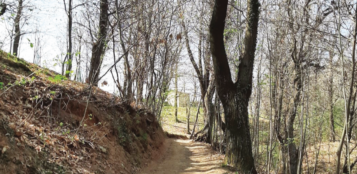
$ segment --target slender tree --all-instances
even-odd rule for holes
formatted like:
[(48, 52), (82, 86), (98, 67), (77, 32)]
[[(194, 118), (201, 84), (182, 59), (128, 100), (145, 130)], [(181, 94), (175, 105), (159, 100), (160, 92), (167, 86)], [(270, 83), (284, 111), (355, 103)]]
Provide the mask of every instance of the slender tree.
[[(63, 0), (64, 5), (64, 9), (65, 9), (68, 20), (67, 32), (68, 34), (68, 41), (66, 57), (65, 62), (67, 62), (62, 65), (62, 74), (63, 76), (64, 72), (67, 78), (71, 77), (70, 76), (70, 72), (72, 68), (72, 56), (73, 58), (72, 51), (72, 29), (73, 21), (72, 10), (73, 12), (72, 3), (73, 5), (72, 0), (69, 0), (68, 2), (68, 6), (67, 8), (66, 2), (67, 1)], [(68, 64), (67, 65), (67, 67), (66, 72), (65, 72), (64, 71), (64, 64)]]
[(13, 48), (12, 52), (14, 55), (18, 55), (18, 52), (20, 40), (21, 34), (20, 27), (20, 23), (22, 15), (23, 5), (23, 0), (19, 0), (18, 3), (17, 11), (16, 16), (14, 20), (14, 28), (15, 36), (13, 44)]
[(88, 78), (90, 83), (94, 85), (94, 86), (98, 86), (98, 79), (100, 72), (100, 68), (103, 57), (104, 56), (105, 48), (107, 44), (107, 35), (108, 19), (108, 15), (109, 7), (108, 0), (101, 0), (100, 3), (100, 15), (99, 26), (98, 37), (92, 48), (92, 55), (91, 59), (89, 76)]

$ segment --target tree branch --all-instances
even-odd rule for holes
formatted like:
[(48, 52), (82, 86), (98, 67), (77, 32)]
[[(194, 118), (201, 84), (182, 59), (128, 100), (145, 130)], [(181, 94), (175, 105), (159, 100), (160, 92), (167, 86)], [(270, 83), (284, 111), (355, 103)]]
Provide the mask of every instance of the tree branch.
[(216, 0), (215, 5), (213, 11), (211, 22), (209, 27), (210, 33), (210, 38), (212, 57), (213, 62), (214, 66), (214, 72), (217, 86), (217, 90), (220, 97), (224, 97), (227, 93), (226, 89), (230, 89), (232, 90), (234, 86), (233, 82), (231, 78), (231, 74), (226, 53), (224, 45), (224, 39), (223, 32), (224, 34), (225, 21), (227, 10), (228, 0)]

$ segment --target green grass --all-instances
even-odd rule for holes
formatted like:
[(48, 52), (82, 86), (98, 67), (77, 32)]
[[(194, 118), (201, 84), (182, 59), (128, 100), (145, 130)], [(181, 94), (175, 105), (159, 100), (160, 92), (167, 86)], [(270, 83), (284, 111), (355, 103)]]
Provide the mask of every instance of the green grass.
[[(161, 120), (160, 121), (163, 126), (164, 130), (170, 133), (175, 134), (182, 134), (187, 132), (187, 120), (186, 107), (178, 107), (178, 114), (177, 114), (179, 122), (176, 122), (175, 117), (175, 107), (171, 106), (164, 106), (162, 110), (161, 116)], [(198, 122), (196, 127), (196, 131), (201, 129), (203, 127), (204, 119), (204, 112), (202, 108), (200, 108), (200, 112), (198, 118)], [(190, 129), (192, 130), (194, 122), (195, 122), (197, 111), (197, 107), (191, 107), (190, 114)]]
[[(175, 107), (171, 106), (164, 106), (161, 114), (161, 118), (171, 123), (175, 123)], [(186, 123), (187, 122), (187, 118), (186, 107), (178, 107), (178, 112), (177, 116), (179, 121), (182, 122)], [(190, 123), (193, 124), (195, 120), (197, 112), (197, 107), (191, 107), (190, 114)], [(202, 108), (200, 108), (199, 118), (198, 122), (203, 124), (203, 120), (204, 112)]]

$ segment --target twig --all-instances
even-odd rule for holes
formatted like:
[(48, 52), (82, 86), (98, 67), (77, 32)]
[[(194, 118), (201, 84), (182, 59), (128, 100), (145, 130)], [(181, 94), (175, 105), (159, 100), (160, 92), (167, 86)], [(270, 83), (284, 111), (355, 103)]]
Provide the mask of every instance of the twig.
[[(5, 93), (11, 88), (15, 86), (17, 86), (13, 84), (9, 87), (2, 93), (0, 95), (1, 96)], [(29, 77), (36, 73), (38, 71), (34, 72), (27, 76), (25, 77)]]

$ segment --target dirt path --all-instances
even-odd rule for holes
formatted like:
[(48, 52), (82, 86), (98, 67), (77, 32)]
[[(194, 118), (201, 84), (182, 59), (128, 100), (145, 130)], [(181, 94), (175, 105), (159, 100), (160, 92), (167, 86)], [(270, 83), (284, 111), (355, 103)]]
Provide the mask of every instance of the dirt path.
[(207, 145), (203, 143), (193, 142), (191, 140), (171, 139), (167, 139), (164, 145), (164, 148), (162, 152), (162, 156), (160, 158), (153, 161), (145, 168), (139, 173), (144, 174), (225, 174), (234, 173), (222, 168), (222, 157), (218, 154), (211, 150)]

